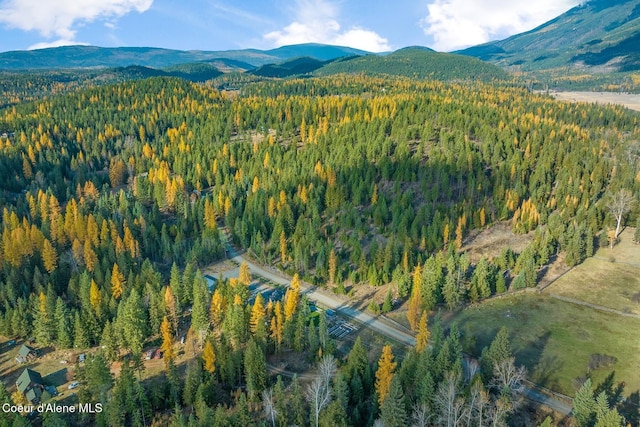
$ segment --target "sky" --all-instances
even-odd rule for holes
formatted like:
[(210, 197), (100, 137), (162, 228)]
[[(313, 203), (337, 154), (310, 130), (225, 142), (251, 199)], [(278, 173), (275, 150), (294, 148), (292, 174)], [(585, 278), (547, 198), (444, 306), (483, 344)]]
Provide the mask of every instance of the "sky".
[(80, 44), (108, 47), (125, 46), (144, 46), (186, 50), (268, 49), (286, 45), (311, 42), (347, 46), (373, 52), (389, 51), (412, 45), (427, 46), (439, 51), (450, 51), (503, 38), (532, 29), (579, 4), (585, 0), (389, 0), (381, 1), (359, 0), (161, 0), (0, 0), (0, 52)]

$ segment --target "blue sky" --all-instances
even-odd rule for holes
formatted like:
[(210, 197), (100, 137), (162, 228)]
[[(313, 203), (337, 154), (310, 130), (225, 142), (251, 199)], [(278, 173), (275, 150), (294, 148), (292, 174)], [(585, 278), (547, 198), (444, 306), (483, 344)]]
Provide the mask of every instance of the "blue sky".
[(578, 0), (395, 0), (388, 1), (354, 0), (250, 0), (243, 1), (215, 0), (0, 0), (0, 51), (19, 50), (73, 44), (88, 44), (107, 47), (122, 46), (148, 46), (188, 50), (221, 50), (251, 48), (267, 49), (289, 44), (312, 42), (350, 46), (370, 51), (388, 51), (411, 45), (428, 46), (440, 51), (449, 51), (501, 38), (533, 28), (582, 2)]

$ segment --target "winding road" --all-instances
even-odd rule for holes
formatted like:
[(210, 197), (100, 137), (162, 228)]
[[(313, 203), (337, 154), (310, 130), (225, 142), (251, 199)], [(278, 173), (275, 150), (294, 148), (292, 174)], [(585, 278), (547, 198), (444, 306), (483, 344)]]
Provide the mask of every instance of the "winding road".
[[(379, 333), (404, 345), (412, 347), (416, 344), (416, 340), (410, 331), (400, 324), (382, 316), (372, 316), (353, 307), (348, 302), (336, 295), (325, 291), (325, 290), (311, 284), (301, 281), (301, 290), (309, 299), (314, 301), (325, 307), (333, 310), (342, 315), (354, 320), (359, 323)], [(244, 255), (235, 250), (227, 241), (226, 244), (228, 259), (239, 264), (243, 262), (247, 264), (252, 274), (260, 276), (276, 284), (286, 286), (290, 284), (291, 278), (274, 269), (260, 265), (256, 263)]]
[[(351, 305), (345, 300), (339, 296), (328, 292), (314, 285), (301, 281), (301, 289), (308, 298), (381, 334), (391, 339), (409, 347), (415, 346), (416, 341), (411, 331), (400, 324), (383, 316), (373, 316), (359, 310)], [(229, 243), (227, 231), (223, 229), (222, 235), (224, 240), (228, 259), (238, 264), (246, 263), (252, 274), (259, 276), (279, 285), (288, 286), (292, 279), (275, 269), (258, 264), (237, 250)], [(538, 389), (532, 383), (528, 383), (523, 390), (523, 396), (530, 400), (548, 407), (565, 416), (571, 413), (572, 405)]]

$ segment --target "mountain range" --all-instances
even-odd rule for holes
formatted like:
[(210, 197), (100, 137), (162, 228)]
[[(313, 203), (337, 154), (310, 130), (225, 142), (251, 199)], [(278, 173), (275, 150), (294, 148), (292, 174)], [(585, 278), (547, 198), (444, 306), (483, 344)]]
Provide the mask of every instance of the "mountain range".
[(570, 10), (530, 31), (512, 36), (503, 40), (491, 42), (456, 52), (471, 56), (508, 68), (516, 68), (524, 70), (539, 70), (563, 67), (575, 69), (594, 69), (599, 72), (618, 71), (631, 71), (640, 69), (640, 0), (591, 0)]
[(376, 54), (353, 48), (310, 43), (281, 47), (269, 50), (250, 49), (222, 51), (187, 51), (142, 47), (128, 47), (106, 48), (91, 46), (69, 46), (28, 51), (15, 51), (0, 53), (0, 72), (6, 73), (40, 70), (76, 70), (91, 71), (90, 79), (106, 73), (111, 80), (117, 80), (155, 76), (176, 76), (195, 81), (209, 80), (226, 73), (237, 71), (246, 73), (248, 81), (258, 78), (284, 78), (294, 76), (322, 76), (340, 73), (388, 74), (415, 78), (430, 78), (442, 80), (490, 80), (511, 78), (504, 70), (530, 72), (545, 71), (566, 75), (585, 72), (602, 77), (640, 69), (640, 0), (590, 0), (545, 23), (534, 29), (505, 39), (476, 46), (452, 53), (439, 53), (425, 47), (408, 47), (390, 53)]

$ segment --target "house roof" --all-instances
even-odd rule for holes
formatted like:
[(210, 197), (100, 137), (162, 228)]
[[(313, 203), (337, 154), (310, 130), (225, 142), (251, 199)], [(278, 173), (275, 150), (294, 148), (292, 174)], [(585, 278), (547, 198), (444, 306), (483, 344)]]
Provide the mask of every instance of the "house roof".
[(33, 352), (34, 350), (26, 345), (23, 344), (20, 348), (17, 355), (23, 358), (27, 358), (29, 354)]
[(42, 379), (41, 374), (37, 372), (27, 368), (21, 374), (16, 382), (16, 386), (19, 392), (23, 393), (27, 390), (32, 383), (42, 384)]
[(34, 401), (38, 401), (42, 395), (42, 391), (39, 387), (35, 387), (28, 390), (25, 394), (25, 398), (26, 398), (28, 402), (33, 403)]

